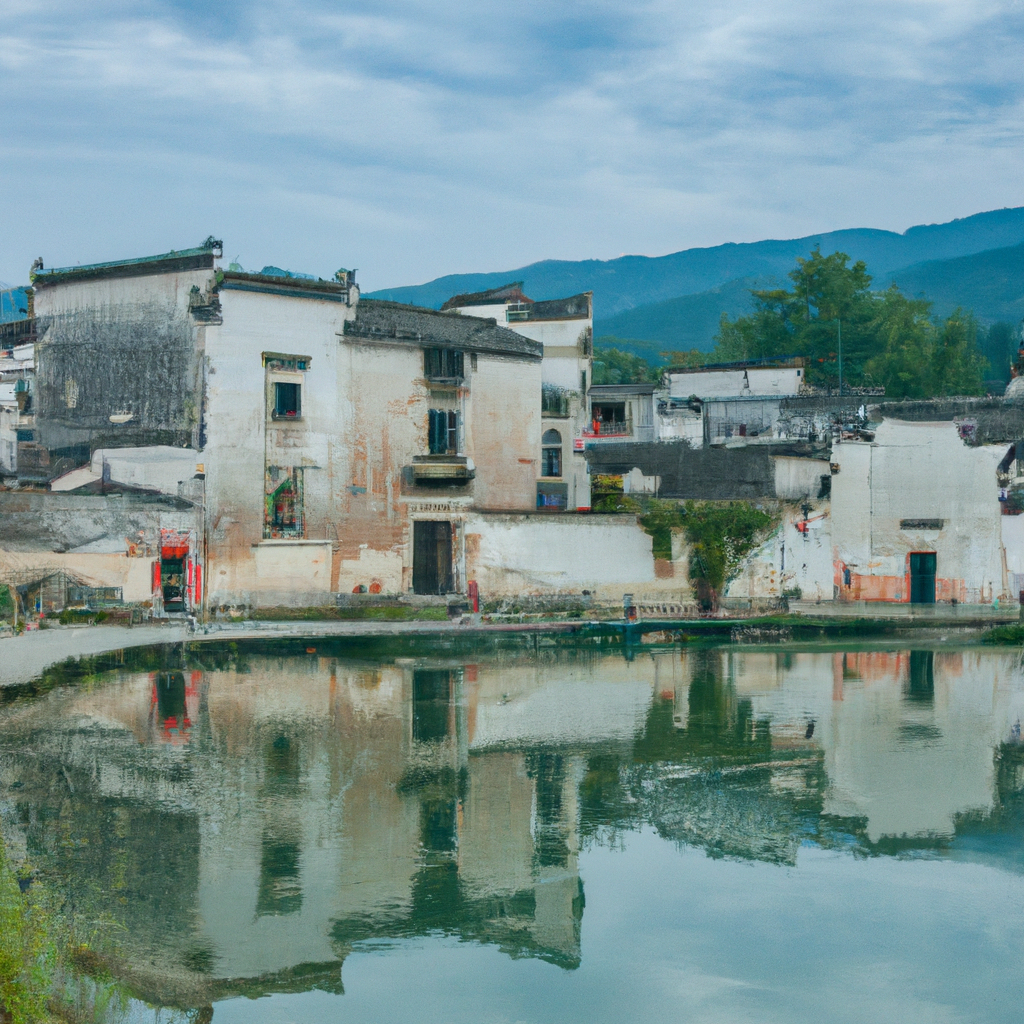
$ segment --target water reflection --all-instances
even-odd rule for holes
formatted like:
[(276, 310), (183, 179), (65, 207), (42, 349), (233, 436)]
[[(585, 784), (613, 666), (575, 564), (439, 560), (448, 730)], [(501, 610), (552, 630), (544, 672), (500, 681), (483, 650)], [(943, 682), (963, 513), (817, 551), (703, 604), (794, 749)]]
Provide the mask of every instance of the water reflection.
[(438, 933), (572, 969), (580, 965), (584, 897), (580, 851), (648, 826), (667, 840), (717, 856), (793, 866), (803, 844), (870, 855), (903, 853), (985, 861), (1018, 872), (1024, 865), (1024, 749), (1019, 744), (1024, 685), (1015, 659), (992, 652), (848, 651), (666, 650), (632, 658), (568, 650), (467, 661), (432, 658), (369, 662), (323, 657), (251, 657), (211, 669), (183, 663), (150, 675), (120, 675), (88, 690), (65, 691), (4, 710), (0, 731), (4, 826), (9, 839), (66, 886), (74, 912), (89, 920), (112, 914), (123, 926), (133, 982), (152, 1000), (191, 1006), (231, 995), (314, 989), (342, 992), (341, 965), (352, 950)]

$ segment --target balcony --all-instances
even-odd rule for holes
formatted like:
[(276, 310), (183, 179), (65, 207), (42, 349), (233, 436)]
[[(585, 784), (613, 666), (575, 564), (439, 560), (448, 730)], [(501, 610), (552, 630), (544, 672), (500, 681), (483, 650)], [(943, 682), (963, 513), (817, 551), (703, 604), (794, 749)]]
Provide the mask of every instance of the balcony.
[(412, 468), (413, 479), (418, 484), (430, 486), (457, 485), (471, 481), (475, 475), (474, 465), (468, 457), (457, 455), (426, 455), (414, 457)]
[(587, 438), (627, 438), (633, 435), (632, 423), (628, 421), (593, 421), (582, 435)]

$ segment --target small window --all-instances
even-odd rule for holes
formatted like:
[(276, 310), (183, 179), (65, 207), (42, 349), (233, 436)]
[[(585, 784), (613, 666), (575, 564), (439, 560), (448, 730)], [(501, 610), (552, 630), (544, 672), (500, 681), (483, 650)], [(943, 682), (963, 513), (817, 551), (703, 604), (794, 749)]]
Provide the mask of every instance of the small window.
[(554, 429), (550, 429), (543, 434), (542, 441), (542, 477), (560, 477), (562, 473), (561, 465), (562, 457), (561, 445), (562, 441), (560, 432)]
[(565, 418), (569, 416), (569, 394), (561, 388), (551, 385), (542, 385), (542, 417), (550, 417)]
[(560, 447), (546, 447), (542, 449), (542, 476), (547, 477), (561, 477), (562, 473), (561, 468), (561, 461), (562, 453)]
[(458, 350), (443, 348), (429, 348), (424, 350), (424, 371), (427, 378), (433, 380), (462, 380), (464, 376), (464, 353)]
[(274, 413), (275, 418), (298, 418), (301, 414), (301, 385), (297, 383), (277, 381), (274, 385), (275, 392)]
[(460, 415), (457, 411), (449, 410), (429, 410), (429, 450), (432, 455), (453, 455), (458, 453), (460, 445)]

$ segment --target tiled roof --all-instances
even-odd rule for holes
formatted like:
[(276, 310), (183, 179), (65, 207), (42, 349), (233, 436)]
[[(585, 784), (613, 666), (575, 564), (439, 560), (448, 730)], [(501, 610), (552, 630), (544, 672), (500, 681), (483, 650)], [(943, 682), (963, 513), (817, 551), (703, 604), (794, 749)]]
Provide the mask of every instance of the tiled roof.
[(492, 289), (475, 293), (468, 293), (457, 295), (447, 300), (442, 307), (443, 311), (475, 305), (492, 305), (510, 302), (532, 302), (522, 293), (523, 281), (511, 283)]
[(345, 337), (404, 343), (424, 347), (446, 347), (469, 351), (487, 352), (530, 359), (542, 359), (543, 345), (496, 324), (495, 320), (442, 312), (383, 300), (363, 298), (358, 301), (356, 319), (345, 322)]

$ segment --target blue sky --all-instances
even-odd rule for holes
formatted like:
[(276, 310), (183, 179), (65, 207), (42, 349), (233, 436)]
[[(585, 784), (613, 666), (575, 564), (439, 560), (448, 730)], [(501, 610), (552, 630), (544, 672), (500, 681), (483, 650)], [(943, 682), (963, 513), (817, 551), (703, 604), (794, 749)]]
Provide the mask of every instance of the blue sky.
[(358, 267), (364, 289), (416, 283), (450, 272), (502, 270), (545, 258), (603, 258), (860, 226), (896, 229), (1024, 203), (1024, 2), (1020, 0), (660, 0), (497, 3), (492, 0), (255, 0), (231, 4), (174, 0), (0, 0), (0, 280), (23, 283), (34, 256), (58, 267), (192, 246), (214, 232), (247, 269), (271, 263), (325, 276), (341, 266)]

